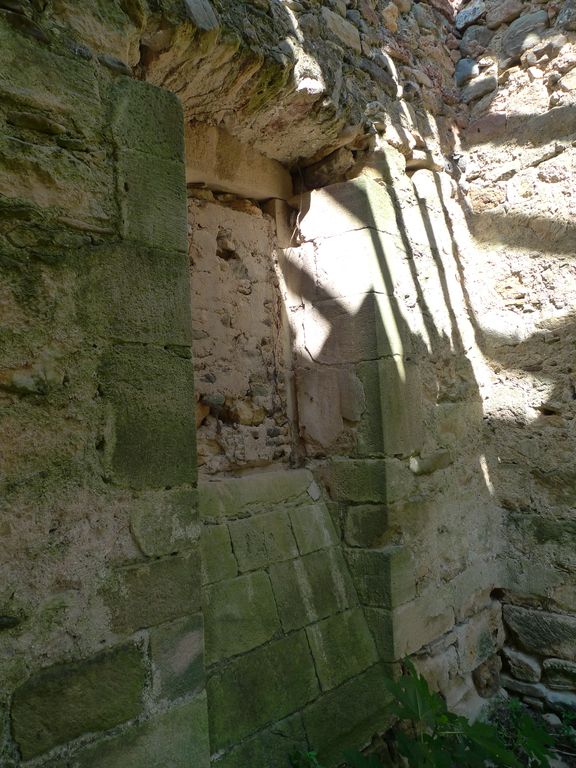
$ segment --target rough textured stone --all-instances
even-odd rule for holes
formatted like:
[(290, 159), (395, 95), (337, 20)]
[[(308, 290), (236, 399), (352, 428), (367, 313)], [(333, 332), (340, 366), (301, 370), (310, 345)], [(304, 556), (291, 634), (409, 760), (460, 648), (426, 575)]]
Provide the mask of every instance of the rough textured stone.
[(460, 662), (460, 668), (464, 673), (471, 672), (500, 650), (504, 641), (504, 629), (502, 623), (502, 611), (499, 603), (493, 602), (489, 608), (474, 616), (467, 621), (457, 625), (454, 629), (457, 639), (457, 646)]
[(533, 46), (541, 40), (543, 32), (548, 25), (548, 14), (544, 9), (526, 14), (517, 19), (510, 25), (502, 39), (501, 46), (501, 56), (503, 64), (509, 65), (515, 63), (519, 58), (522, 52)]
[(344, 558), (338, 549), (333, 548), (312, 553), (301, 558), (272, 566), (270, 572), (274, 592), (282, 625), (285, 631), (299, 628), (351, 607), (357, 603), (356, 594)]
[(361, 609), (357, 608), (329, 618), (310, 627), (306, 630), (322, 690), (328, 690), (337, 686), (373, 665), (378, 659), (374, 643)]
[(146, 675), (141, 652), (134, 646), (125, 646), (103, 654), (85, 662), (50, 668), (32, 677), (15, 692), (11, 714), (14, 737), (24, 759), (29, 759), (48, 751), (52, 748), (90, 732), (105, 731), (140, 714)]
[(332, 498), (337, 501), (391, 503), (400, 499), (409, 497), (414, 488), (414, 481), (412, 475), (404, 465), (397, 461), (373, 460), (354, 461), (343, 459), (333, 461), (323, 467), (320, 471), (320, 477), (325, 484)]
[(300, 554), (303, 555), (338, 544), (338, 537), (328, 510), (323, 503), (299, 506), (290, 511), (290, 519)]
[(171, 700), (201, 691), (204, 687), (204, 625), (202, 615), (198, 614), (192, 617), (183, 619), (154, 628), (150, 633), (150, 650), (153, 667), (153, 689), (158, 698)]
[(469, 103), (482, 97), (496, 90), (498, 85), (498, 82), (496, 77), (490, 74), (481, 75), (470, 81), (463, 89), (461, 94), (461, 98), (464, 103)]
[(256, 515), (250, 518), (230, 523), (229, 528), (234, 551), (241, 571), (252, 570), (298, 556), (298, 550), (290, 524), (290, 519), (287, 512), (283, 510)]
[(540, 681), (542, 670), (540, 662), (535, 658), (509, 647), (505, 647), (502, 652), (512, 676), (521, 681), (536, 683)]
[(414, 564), (411, 552), (404, 547), (397, 546), (380, 549), (359, 551), (355, 550), (348, 551), (346, 556), (360, 601), (365, 605), (387, 608), (395, 608), (415, 598), (415, 581)]
[(296, 715), (280, 722), (261, 732), (238, 747), (223, 755), (213, 763), (215, 768), (260, 768), (286, 768), (287, 755), (297, 751), (308, 751), (308, 744), (302, 721), (301, 715)]
[(236, 660), (210, 677), (208, 683), (209, 718), (212, 750), (219, 751), (234, 744), (266, 724), (278, 720), (299, 709), (317, 696), (319, 690), (313, 663), (305, 636), (303, 632), (266, 646)]
[(498, 0), (498, 2), (492, 3), (489, 7), (486, 16), (486, 23), (489, 29), (495, 29), (503, 24), (513, 22), (520, 14), (524, 7), (523, 3), (519, 0)]
[(198, 508), (197, 492), (193, 490), (181, 490), (146, 496), (141, 499), (132, 513), (130, 523), (133, 534), (142, 552), (149, 556), (159, 556), (171, 554), (190, 547), (198, 541), (200, 530), (198, 519)]
[(560, 659), (549, 658), (544, 660), (542, 665), (543, 675), (543, 679), (546, 684), (555, 689), (561, 689), (576, 690), (576, 663)]
[(360, 36), (357, 28), (351, 23), (329, 9), (325, 7), (322, 10), (322, 19), (330, 33), (346, 46), (358, 52), (361, 52), (361, 47)]
[(468, 27), (477, 22), (486, 12), (486, 3), (482, 0), (475, 0), (456, 15), (455, 22), (456, 30), (463, 31)]
[(374, 734), (384, 732), (392, 720), (387, 707), (389, 700), (383, 681), (387, 676), (386, 667), (378, 664), (334, 690), (330, 691), (304, 710), (304, 723), (311, 743), (315, 745), (321, 761), (328, 764), (336, 763), (342, 759), (343, 749), (355, 749), (368, 743)]
[(142, 565), (129, 566), (116, 571), (102, 590), (106, 605), (110, 612), (113, 631), (123, 634), (130, 634), (134, 631), (159, 624), (197, 611), (200, 606), (200, 567), (198, 551), (194, 550), (184, 555), (155, 560)]
[(514, 636), (525, 650), (544, 656), (556, 656), (571, 661), (576, 661), (576, 617), (556, 614), (509, 605), (505, 605), (503, 610), (504, 620)]
[(388, 530), (388, 515), (385, 505), (358, 505), (348, 507), (345, 518), (344, 535), (345, 542), (350, 546), (357, 547), (376, 547), (383, 544)]
[(270, 640), (280, 628), (280, 624), (269, 579), (266, 573), (258, 572), (211, 585), (204, 590), (204, 613), (206, 625), (206, 657), (208, 663), (213, 663), (250, 650)]
[(202, 584), (208, 584), (225, 579), (232, 578), (238, 574), (238, 565), (232, 550), (229, 532), (227, 525), (210, 525), (203, 528), (200, 541), (202, 574)]

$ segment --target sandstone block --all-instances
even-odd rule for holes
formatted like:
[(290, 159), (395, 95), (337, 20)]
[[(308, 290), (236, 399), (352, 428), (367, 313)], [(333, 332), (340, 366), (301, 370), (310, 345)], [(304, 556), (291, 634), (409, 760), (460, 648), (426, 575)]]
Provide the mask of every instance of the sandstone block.
[(79, 663), (48, 668), (34, 675), (15, 692), (11, 714), (14, 737), (23, 758), (27, 760), (87, 733), (104, 731), (139, 715), (142, 709), (142, 698), (146, 675), (142, 654), (134, 645), (121, 647)]
[(290, 519), (300, 554), (303, 555), (338, 544), (338, 536), (327, 508), (322, 502), (316, 504), (299, 506), (290, 511)]
[(269, 510), (276, 503), (292, 501), (299, 498), (306, 499), (306, 493), (313, 480), (311, 473), (307, 470), (278, 470), (267, 472), (262, 472), (246, 475), (239, 479), (211, 481), (201, 484), (199, 490), (200, 515), (202, 519), (220, 522), (223, 519), (241, 517), (261, 509)]
[(576, 661), (576, 617), (524, 608), (511, 605), (505, 605), (503, 611), (504, 619), (507, 626), (519, 643), (526, 651), (531, 652), (544, 656), (552, 656), (571, 661)]
[(193, 490), (175, 490), (140, 496), (130, 516), (130, 527), (138, 545), (145, 555), (156, 557), (173, 554), (196, 543), (200, 535), (197, 492)]
[(238, 574), (238, 565), (233, 553), (227, 525), (211, 525), (203, 527), (200, 543), (202, 566), (202, 584), (208, 584), (234, 577)]
[(465, 674), (471, 672), (500, 650), (504, 642), (504, 628), (502, 622), (502, 615), (500, 603), (494, 602), (489, 608), (472, 617), (466, 622), (456, 625), (454, 631), (457, 637), (457, 647), (461, 673)]
[(333, 616), (310, 627), (306, 630), (322, 690), (328, 690), (337, 686), (360, 673), (378, 661), (378, 657), (372, 636), (366, 622), (362, 609), (357, 608)]
[(349, 546), (367, 548), (374, 547), (382, 544), (388, 529), (388, 515), (385, 505), (369, 505), (348, 506), (345, 518), (344, 529), (344, 539)]
[(415, 598), (415, 580), (414, 565), (410, 551), (406, 547), (392, 546), (381, 549), (361, 550), (349, 550), (346, 555), (352, 577), (356, 586), (358, 596), (362, 604), (376, 607), (395, 608)]
[(300, 714), (296, 714), (259, 733), (255, 736), (222, 756), (213, 763), (214, 768), (266, 768), (286, 768), (287, 755), (296, 751), (308, 751), (307, 739)]
[(524, 682), (536, 683), (540, 681), (542, 670), (540, 663), (535, 657), (528, 655), (509, 647), (503, 648), (503, 656), (513, 677)]
[(390, 698), (386, 691), (383, 681), (388, 675), (388, 671), (384, 665), (378, 664), (337, 688), (328, 692), (304, 710), (303, 718), (310, 742), (319, 750), (319, 758), (323, 764), (334, 765), (341, 761), (343, 749), (357, 748), (368, 743), (374, 734), (384, 732), (392, 720), (387, 708)]
[(357, 604), (357, 598), (347, 566), (339, 549), (333, 548), (310, 554), (294, 560), (272, 566), (269, 570), (282, 625), (285, 631), (296, 629), (344, 610)]
[(150, 650), (153, 668), (153, 689), (157, 698), (171, 700), (202, 691), (205, 683), (204, 668), (204, 629), (202, 613), (153, 628), (150, 633)]
[(184, 555), (154, 560), (142, 565), (136, 565), (118, 569), (103, 588), (102, 593), (111, 617), (111, 626), (113, 631), (120, 634), (130, 634), (140, 629), (157, 625), (196, 612), (200, 606), (200, 569), (199, 556), (197, 550), (192, 550)]
[(366, 503), (391, 503), (408, 498), (413, 494), (416, 487), (414, 477), (407, 467), (399, 461), (393, 460), (359, 460), (337, 459), (321, 467), (319, 471), (320, 477), (333, 500)]
[(503, 24), (511, 22), (518, 18), (524, 7), (522, 0), (498, 0), (489, 6), (486, 16), (486, 22), (489, 29), (496, 29)]
[(235, 660), (209, 678), (208, 684), (209, 716), (211, 745), (213, 753), (230, 747), (268, 723), (276, 721), (301, 708), (318, 695), (319, 688), (305, 633), (301, 632), (251, 652)]
[(359, 31), (354, 25), (336, 13), (323, 6), (322, 11), (322, 20), (329, 32), (347, 47), (352, 49), (359, 53), (361, 52), (361, 44)]
[(253, 570), (277, 562), (289, 559), (298, 556), (298, 550), (290, 524), (290, 519), (286, 510), (277, 510), (272, 512), (256, 515), (252, 517), (229, 523), (229, 529), (235, 555), (241, 571)]
[(206, 657), (208, 665), (213, 663), (250, 650), (270, 640), (280, 628), (280, 624), (272, 590), (268, 576), (263, 572), (259, 572), (220, 582), (205, 588), (203, 604), (205, 623)]
[(176, 486), (195, 482), (195, 430), (191, 407), (194, 400), (192, 361), (165, 350), (116, 345), (102, 360), (99, 373), (102, 395), (111, 404), (114, 417), (115, 439), (111, 461), (113, 472), (118, 482), (135, 488)]

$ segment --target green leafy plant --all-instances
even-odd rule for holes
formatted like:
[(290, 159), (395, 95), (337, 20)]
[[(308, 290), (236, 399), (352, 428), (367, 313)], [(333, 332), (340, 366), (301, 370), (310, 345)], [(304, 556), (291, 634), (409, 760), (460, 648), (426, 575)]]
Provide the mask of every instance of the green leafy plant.
[(522, 764), (535, 768), (549, 768), (554, 740), (543, 725), (536, 721), (528, 712), (525, 706), (518, 699), (512, 698), (504, 703), (492, 717), (503, 740), (515, 753), (521, 760)]
[(306, 752), (296, 751), (290, 755), (290, 765), (294, 768), (323, 768), (317, 759), (317, 753), (312, 751)]

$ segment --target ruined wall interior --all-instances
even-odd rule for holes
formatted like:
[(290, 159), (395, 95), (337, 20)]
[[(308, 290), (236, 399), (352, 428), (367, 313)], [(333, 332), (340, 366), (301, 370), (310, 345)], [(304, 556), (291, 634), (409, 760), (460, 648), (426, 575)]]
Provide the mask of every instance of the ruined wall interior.
[(545, 709), (576, 705), (576, 610), (573, 327), (576, 20), (575, 1), (226, 0), (0, 0), (0, 180), (2, 581), (0, 599), (0, 765), (60, 768), (185, 767), (281, 768), (292, 749), (314, 747), (326, 765), (338, 765), (344, 748), (362, 746), (391, 722), (382, 681), (409, 654), (453, 709), (475, 717), (501, 686)]

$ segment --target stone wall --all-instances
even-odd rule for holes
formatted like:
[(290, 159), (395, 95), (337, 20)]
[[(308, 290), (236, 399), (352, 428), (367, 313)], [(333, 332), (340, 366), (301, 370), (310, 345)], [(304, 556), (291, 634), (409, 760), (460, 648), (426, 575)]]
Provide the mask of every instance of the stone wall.
[(337, 765), (343, 747), (364, 745), (389, 723), (381, 677), (409, 654), (454, 708), (473, 716), (499, 687), (500, 652), (505, 643), (506, 687), (554, 709), (574, 684), (574, 601), (570, 287), (573, 236), (571, 220), (573, 3), (483, 2), (353, 0), (92, 2), (0, 0), (1, 80), (0, 260), (5, 321), (1, 365), (3, 530), (7, 554), (1, 598), (1, 764), (81, 768), (164, 765), (280, 768), (295, 746), (316, 747), (325, 763)]

